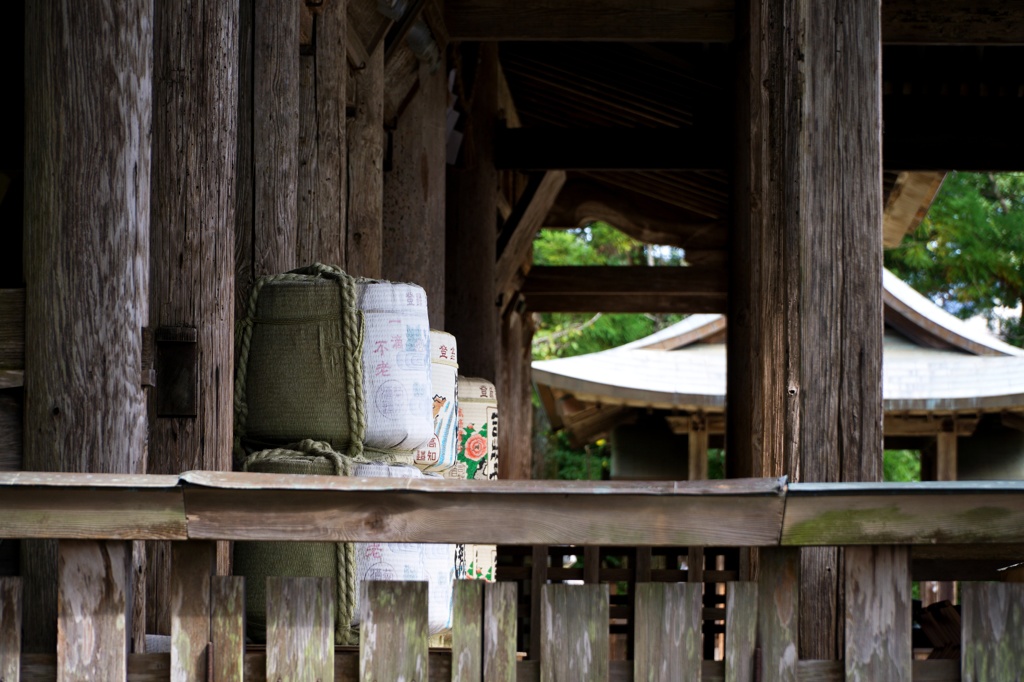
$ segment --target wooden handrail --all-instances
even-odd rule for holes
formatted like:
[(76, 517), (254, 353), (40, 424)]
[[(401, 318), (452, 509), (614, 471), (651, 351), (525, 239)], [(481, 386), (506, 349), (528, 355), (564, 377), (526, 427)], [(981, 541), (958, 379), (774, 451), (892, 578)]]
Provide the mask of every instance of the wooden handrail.
[[(1024, 544), (1024, 482), (966, 482), (897, 484), (786, 484), (785, 479), (747, 479), (720, 481), (666, 482), (457, 481), (351, 478), (191, 471), (179, 476), (145, 476), (19, 472), (0, 475), (0, 538), (69, 538), (163, 540), (171, 539), (349, 541), (682, 546), (742, 546)], [(465, 523), (467, 518), (493, 518), (495, 524)]]

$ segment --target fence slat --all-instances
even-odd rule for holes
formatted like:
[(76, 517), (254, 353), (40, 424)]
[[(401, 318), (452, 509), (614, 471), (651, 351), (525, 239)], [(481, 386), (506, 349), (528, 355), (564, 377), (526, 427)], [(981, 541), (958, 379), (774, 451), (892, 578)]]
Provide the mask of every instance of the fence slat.
[(205, 682), (207, 678), (207, 646), (210, 639), (210, 578), (215, 569), (215, 546), (213, 542), (198, 541), (172, 542), (171, 553), (170, 599), (171, 629), (171, 682)]
[(239, 576), (212, 576), (211, 581), (211, 638), (213, 655), (212, 668), (212, 682), (243, 682), (245, 640), (244, 631), (244, 611), (245, 605), (244, 578)]
[(636, 585), (634, 679), (638, 682), (668, 682), (700, 679), (702, 653), (701, 638), (702, 583), (645, 583)]
[(21, 579), (16, 577), (0, 577), (0, 682), (18, 682), (20, 678), (20, 654), (21, 650), (22, 586)]
[(125, 680), (127, 672), (127, 621), (125, 584), (129, 554), (127, 543), (115, 541), (65, 540), (58, 543), (58, 681), (87, 679), (110, 681)]
[(548, 584), (543, 587), (541, 594), (541, 658), (541, 682), (566, 682), (584, 680), (595, 682), (607, 682), (609, 678), (609, 588), (608, 584), (590, 585), (574, 585)]
[(476, 580), (457, 580), (454, 585), (453, 629), (452, 634), (452, 682), (478, 682), (482, 679), (483, 663), (483, 633), (484, 583)]
[(334, 595), (332, 579), (307, 577), (295, 578), (269, 577), (267, 581), (267, 659), (266, 678), (275, 682), (301, 682), (333, 679), (334, 669)]
[(414, 680), (426, 680), (428, 673), (428, 587), (426, 582), (368, 582), (360, 583), (360, 679), (366, 682), (403, 679)]
[(517, 584), (513, 582), (486, 583), (484, 594), (484, 682), (516, 682), (516, 641), (517, 637), (516, 622)]
[(753, 582), (729, 582), (726, 587), (725, 654), (725, 682), (753, 682), (755, 673), (754, 660), (758, 606), (758, 584)]
[(1024, 584), (1014, 583), (962, 583), (962, 621), (963, 633), (961, 674), (963, 682), (993, 682), (997, 680), (1020, 680), (1024, 666)]
[(902, 546), (846, 547), (843, 563), (846, 577), (845, 618), (845, 667), (847, 680), (869, 682), (876, 680), (885, 680), (895, 682), (910, 682), (912, 674), (911, 610), (909, 548)]
[(772, 548), (759, 550), (758, 613), (758, 631), (761, 644), (762, 678), (763, 682), (798, 682), (798, 652), (797, 645), (799, 601), (800, 553), (798, 548)]

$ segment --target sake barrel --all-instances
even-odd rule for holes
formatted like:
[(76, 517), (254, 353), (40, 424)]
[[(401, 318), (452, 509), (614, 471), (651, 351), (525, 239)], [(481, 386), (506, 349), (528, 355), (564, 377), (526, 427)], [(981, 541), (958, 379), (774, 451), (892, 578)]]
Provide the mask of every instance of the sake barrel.
[(430, 330), (433, 434), (427, 444), (416, 451), (414, 463), (424, 471), (441, 473), (450, 469), (456, 462), (458, 451), (458, 414), (457, 405), (458, 371), (456, 339), (453, 335), (442, 331)]
[[(459, 441), (456, 464), (445, 473), (446, 477), (478, 480), (490, 480), (498, 478), (498, 412), (495, 388), (491, 382), (480, 378), (460, 377), (458, 379), (458, 423)], [(475, 579), (496, 580), (496, 547), (492, 545), (456, 545), (456, 576), (465, 579)], [(485, 523), (490, 520), (479, 520)]]
[(365, 445), (370, 450), (405, 453), (411, 464), (415, 450), (427, 444), (433, 433), (429, 326), (426, 294), (419, 285), (359, 279), (356, 283), (358, 308), (363, 319), (362, 380), (366, 420)]
[(362, 360), (360, 343), (361, 325), (355, 303), (354, 280), (335, 268), (318, 265), (279, 275), (261, 278), (254, 288), (247, 315), (240, 324), (238, 360), (235, 388), (235, 434), (249, 452), (308, 439), (328, 442), (336, 450), (347, 452), (353, 439), (363, 434), (352, 434), (351, 415), (362, 407), (362, 391), (358, 365)]

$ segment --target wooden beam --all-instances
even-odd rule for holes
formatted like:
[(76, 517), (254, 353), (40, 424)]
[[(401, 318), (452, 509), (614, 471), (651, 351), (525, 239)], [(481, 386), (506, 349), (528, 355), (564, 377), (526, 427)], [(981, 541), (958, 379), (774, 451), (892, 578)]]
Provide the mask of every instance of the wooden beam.
[(351, 275), (378, 279), (382, 277), (383, 186), (384, 178), (385, 132), (383, 127), (384, 87), (384, 69), (383, 48), (379, 46), (367, 56), (364, 67), (354, 71), (349, 81), (349, 88), (356, 91), (355, 115), (347, 124), (348, 147), (346, 180), (348, 184), (347, 219), (346, 271)]
[[(657, 0), (640, 5), (630, 0), (596, 0), (580, 3), (566, 3), (553, 0), (446, 0), (445, 21), (452, 40), (576, 40), (649, 42), (662, 41), (729, 42), (734, 39), (735, 13), (733, 0)], [(883, 41), (894, 44), (1011, 45), (1024, 44), (1024, 17), (1018, 5), (997, 0), (952, 0), (939, 5), (911, 0), (888, 0), (881, 7)]]
[[(761, 546), (778, 544), (784, 500), (778, 480), (650, 483), (637, 484), (607, 481), (558, 483), (522, 480), (497, 480), (486, 486), (467, 485), (465, 481), (380, 479), (369, 486), (366, 481), (334, 477), (306, 477), (300, 483), (281, 476), (191, 471), (184, 479), (190, 482), (185, 491), (190, 539), (428, 542), (455, 542), (479, 544), (519, 544), (666, 545), (670, 546), (719, 545)], [(460, 499), (493, 518), (516, 517), (519, 523), (485, 527), (454, 523), (462, 510)], [(297, 486), (316, 486), (317, 490), (288, 489)], [(314, 525), (305, 522), (313, 515), (320, 520)]]
[(894, 187), (886, 203), (883, 216), (883, 247), (888, 248), (898, 246), (905, 235), (916, 228), (924, 218), (945, 177), (945, 173), (932, 171), (914, 172), (907, 171), (899, 173)]
[(522, 290), (528, 309), (539, 312), (724, 312), (726, 307), (727, 272), (719, 268), (687, 267), (608, 266), (534, 266), (529, 272)]
[(651, 244), (674, 246), (685, 249), (687, 258), (697, 257), (699, 251), (719, 251), (726, 248), (728, 240), (728, 225), (723, 221), (710, 220), (694, 223), (692, 214), (676, 206), (610, 185), (577, 178), (567, 181), (544, 221), (544, 227), (581, 227), (598, 220), (606, 222), (637, 240)]
[(25, 289), (0, 289), (0, 370), (24, 370), (25, 350), (24, 342), (25, 326)]
[(372, 54), (383, 41), (392, 23), (392, 19), (380, 13), (377, 8), (377, 0), (347, 0), (346, 4), (349, 17), (349, 24), (354, 31), (367, 54)]
[(554, 203), (566, 179), (565, 173), (555, 170), (532, 177), (528, 186), (514, 208), (512, 214), (499, 234), (496, 246), (497, 261), (495, 286), (497, 294), (505, 293), (513, 281), (516, 274), (526, 261), (536, 234)]

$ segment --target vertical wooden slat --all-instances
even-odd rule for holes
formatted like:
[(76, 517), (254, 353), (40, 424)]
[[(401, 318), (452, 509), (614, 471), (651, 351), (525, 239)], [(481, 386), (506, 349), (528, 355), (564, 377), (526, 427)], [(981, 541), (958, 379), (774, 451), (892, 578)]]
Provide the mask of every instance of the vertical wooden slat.
[(316, 217), (318, 238), (316, 250), (304, 259), (300, 252), (299, 263), (304, 264), (311, 259), (344, 266), (346, 255), (347, 147), (346, 120), (348, 67), (346, 53), (346, 45), (348, 38), (347, 1), (324, 2), (315, 18), (315, 71), (317, 127)]
[[(957, 480), (958, 439), (956, 433), (956, 425), (954, 421), (948, 419), (942, 426), (942, 430), (937, 434), (935, 460), (935, 481), (953, 481)], [(927, 606), (944, 601), (954, 602), (955, 596), (955, 582), (949, 581), (921, 581), (920, 592), (922, 606)]]
[[(321, 228), (318, 211), (319, 190), (318, 181), (318, 117), (317, 106), (316, 55), (303, 53), (299, 58), (298, 78), (299, 108), (297, 171), (297, 196), (296, 263), (303, 265), (313, 262), (337, 263), (337, 259), (323, 259), (317, 255), (321, 250)], [(338, 229), (336, 223), (325, 230)]]
[(428, 672), (428, 607), (426, 582), (361, 582), (360, 587), (360, 680), (367, 682), (404, 679), (413, 680), (426, 680)]
[(266, 678), (275, 682), (303, 682), (334, 679), (334, 595), (332, 578), (285, 578), (267, 577), (267, 645)]
[(729, 582), (726, 587), (725, 652), (725, 682), (752, 682), (755, 678), (755, 660), (756, 632), (758, 620), (758, 584), (753, 582)]
[(459, 91), (465, 99), (460, 103), (469, 109), (465, 114), (465, 136), (458, 162), (447, 167), (446, 306), (447, 316), (445, 329), (459, 338), (459, 359), (461, 374), (468, 376), (479, 376), (494, 382), (496, 377), (497, 327), (495, 279), (496, 259), (497, 174), (493, 159), (493, 140), (496, 121), (498, 64), (498, 49), (495, 43), (457, 46), (461, 68), (460, 81), (468, 91)]
[(478, 682), (482, 679), (484, 639), (483, 623), (484, 609), (484, 582), (474, 580), (457, 580), (454, 585), (453, 629), (452, 634), (452, 682)]
[(170, 593), (159, 596), (170, 601), (171, 635), (171, 682), (204, 682), (207, 678), (207, 647), (211, 636), (210, 609), (210, 579), (215, 570), (215, 544), (211, 542), (187, 541), (172, 543)]
[(444, 68), (431, 73), (422, 63), (419, 68), (419, 89), (399, 119), (392, 134), (391, 153), (391, 170), (385, 173), (384, 184), (382, 269), (384, 278), (392, 280), (415, 282), (423, 287), (427, 294), (429, 318), (432, 328), (443, 329), (445, 321), (445, 194), (446, 140), (445, 117), (448, 91)]
[(58, 682), (77, 680), (101, 680), (113, 682), (126, 679), (127, 668), (126, 594), (125, 590), (126, 568), (130, 557), (127, 543), (114, 541), (66, 540), (58, 543), (58, 601), (57, 662)]
[(607, 584), (593, 585), (577, 585), (549, 584), (542, 589), (540, 682), (563, 682), (583, 680), (605, 682), (609, 679), (609, 588)]
[(912, 672), (911, 611), (909, 548), (897, 546), (860, 546), (845, 548), (844, 563), (846, 577), (845, 658), (846, 680), (867, 682), (875, 680), (910, 681)]
[(484, 682), (514, 682), (516, 678), (516, 620), (517, 586), (515, 582), (486, 583), (484, 593)]
[(584, 546), (583, 561), (583, 570), (584, 582), (588, 584), (594, 584), (600, 582), (600, 547), (591, 545)]
[(367, 63), (352, 75), (348, 86), (356, 89), (355, 117), (348, 122), (347, 133), (348, 138), (347, 207), (348, 218), (346, 254), (346, 269), (351, 275), (375, 278), (382, 277), (383, 173), (385, 135), (383, 126), (384, 90), (384, 68), (383, 45), (379, 45), (369, 56)]
[(702, 585), (694, 583), (644, 583), (636, 585), (634, 679), (638, 682), (670, 682), (678, 680), (699, 680), (701, 671)]
[(21, 579), (16, 577), (0, 577), (0, 681), (7, 682), (17, 682), (20, 678), (21, 633), (22, 617), (22, 586)]
[[(148, 319), (153, 0), (99, 0), (86, 3), (25, 3), (25, 80), (24, 267), (25, 281), (24, 469), (34, 471), (144, 473), (147, 431), (145, 396), (140, 379), (141, 331)], [(53, 651), (55, 646), (57, 550), (52, 544), (26, 540), (21, 547), (26, 650)]]
[(540, 657), (541, 647), (541, 598), (543, 588), (547, 582), (548, 558), (548, 547), (541, 545), (532, 546), (531, 553), (530, 614), (530, 638), (529, 659), (536, 660)]
[(797, 644), (798, 633), (800, 584), (800, 550), (796, 548), (771, 548), (760, 550), (759, 559), (757, 622), (762, 662), (762, 681), (767, 682), (796, 682), (798, 657)]
[(286, 271), (295, 267), (296, 257), (299, 109), (299, 3), (294, 0), (255, 0), (253, 35), (253, 110), (254, 218), (254, 277)]
[(987, 682), (999, 680), (1020, 680), (1024, 666), (1024, 583), (962, 583), (962, 612), (963, 634), (961, 679), (965, 682)]
[(244, 623), (245, 610), (244, 578), (239, 576), (212, 576), (210, 590), (212, 661), (208, 662), (212, 669), (210, 679), (214, 682), (243, 682), (245, 642)]

